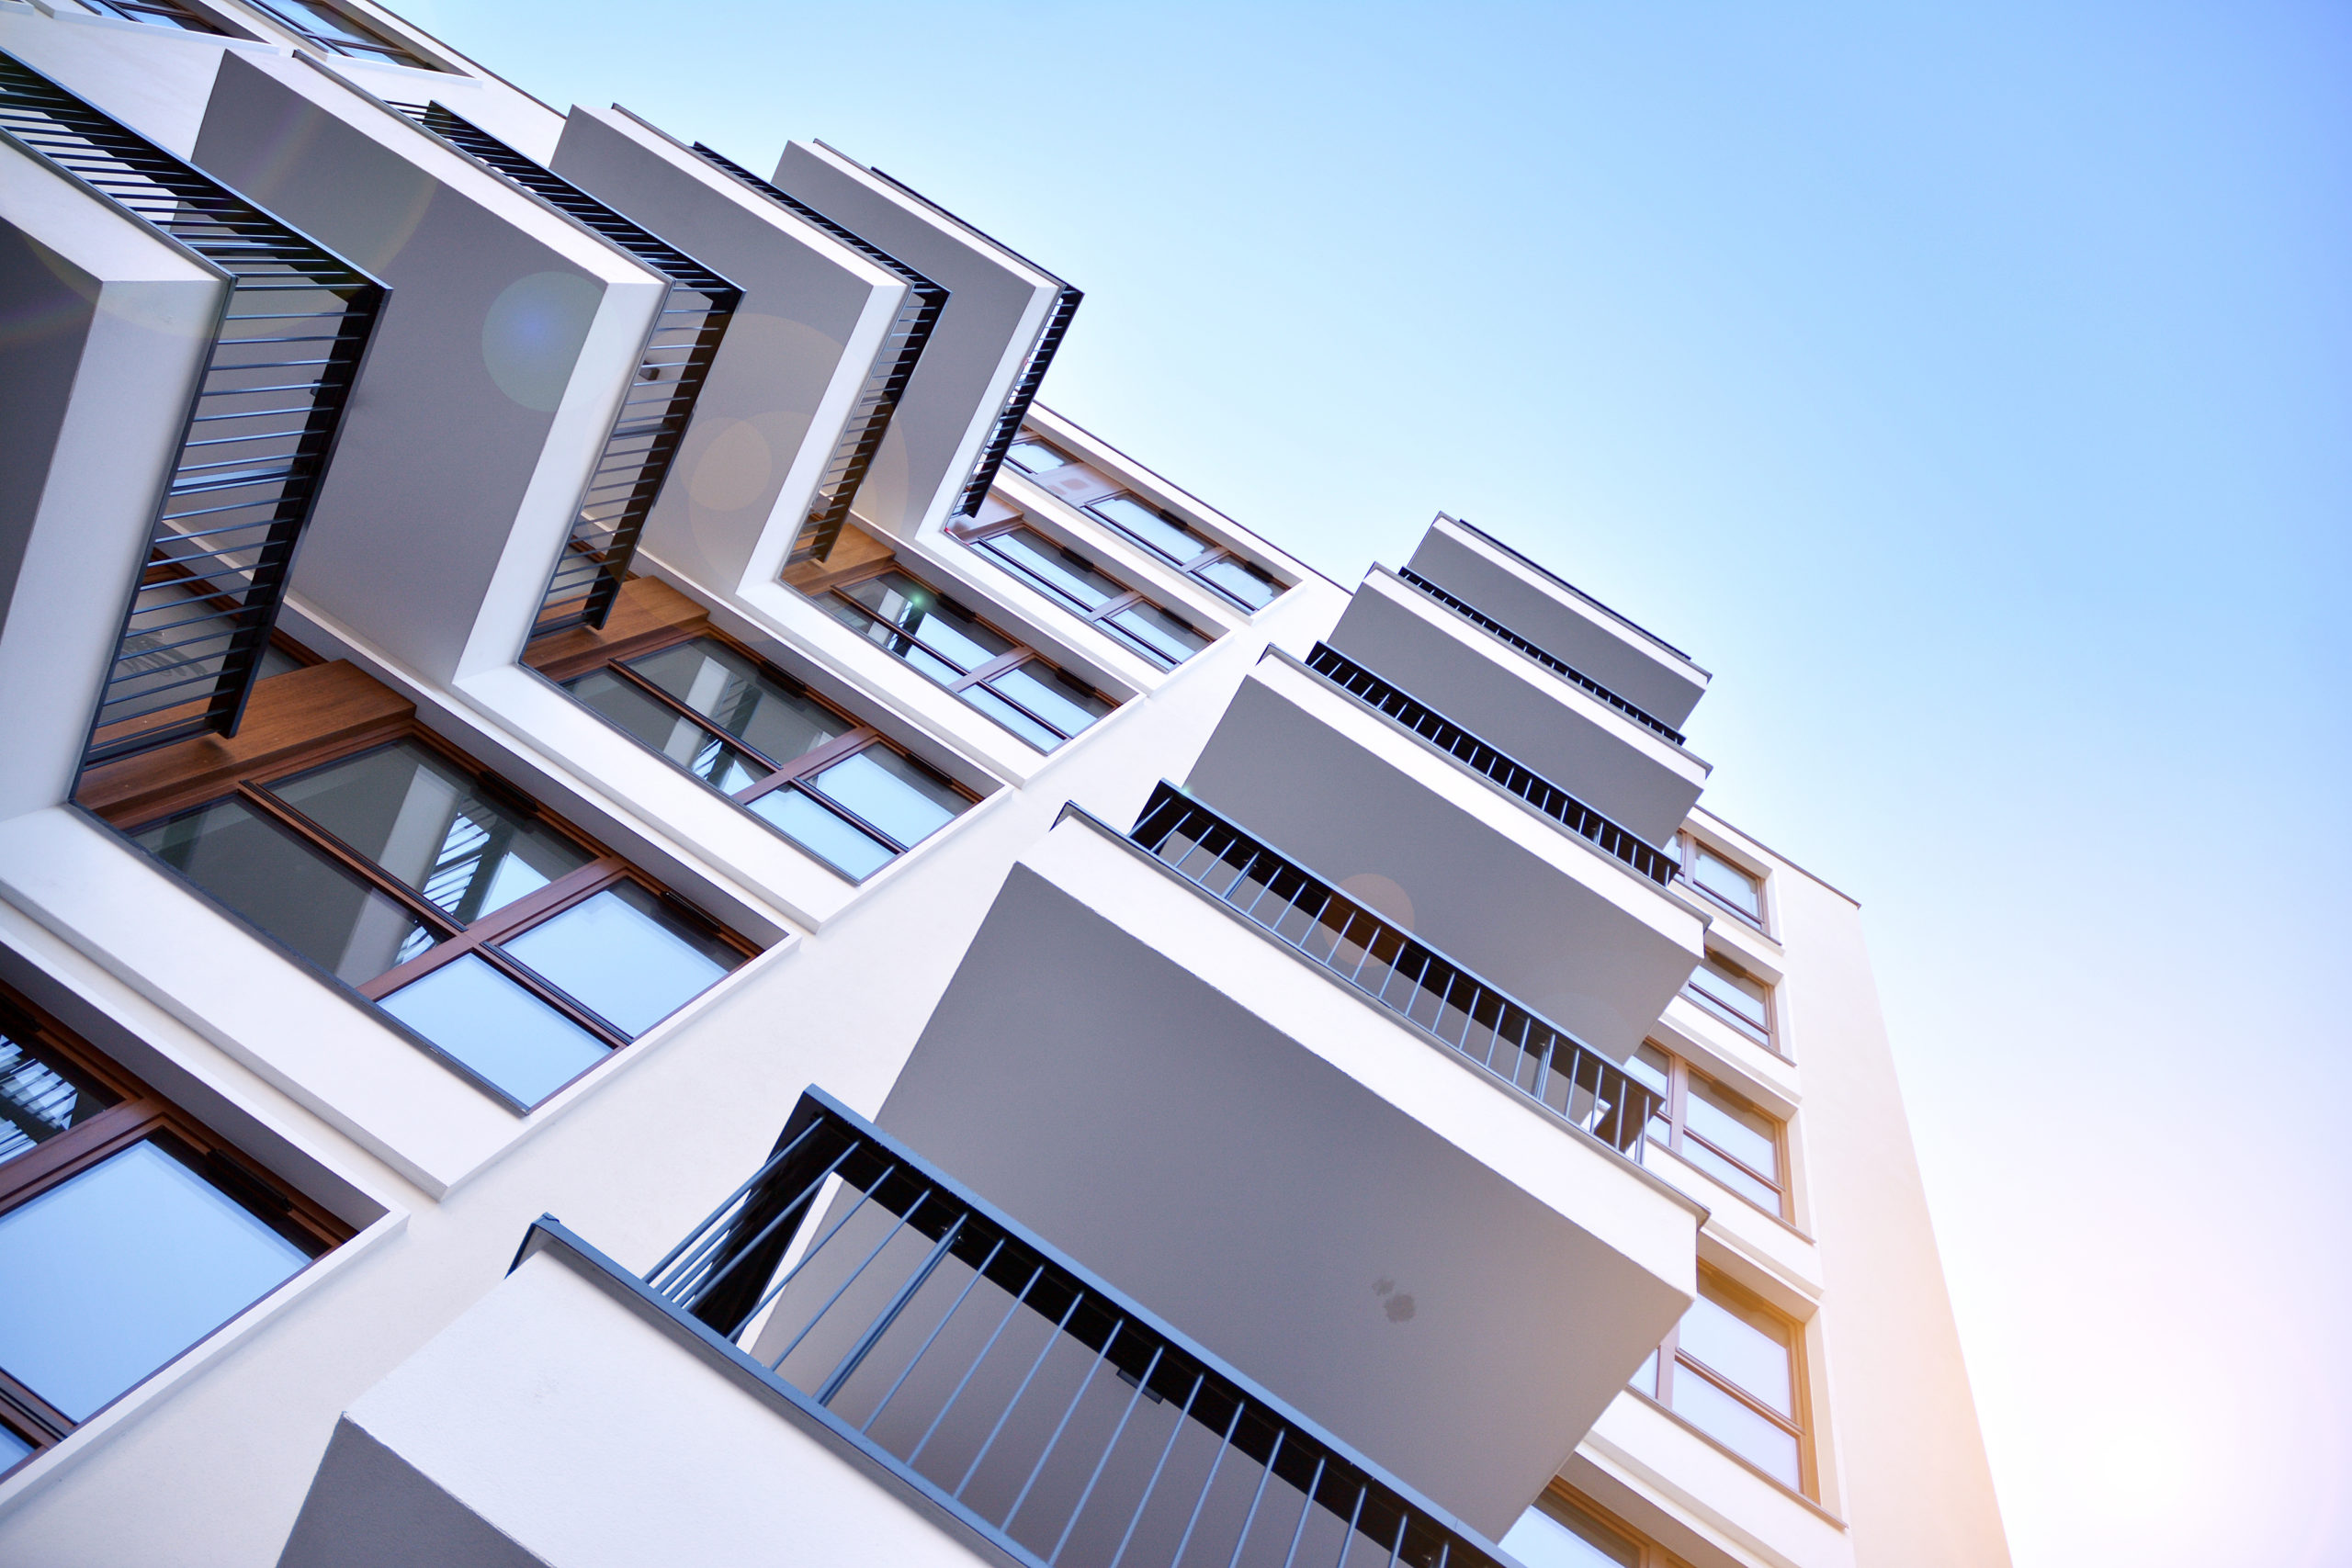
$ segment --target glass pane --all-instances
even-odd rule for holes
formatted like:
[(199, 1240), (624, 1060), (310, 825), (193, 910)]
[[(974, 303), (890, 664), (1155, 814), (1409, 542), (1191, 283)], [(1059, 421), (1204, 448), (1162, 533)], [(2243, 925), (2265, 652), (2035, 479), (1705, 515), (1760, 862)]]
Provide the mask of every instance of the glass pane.
[(1164, 667), (1174, 667), (1206, 647), (1210, 639), (1173, 615), (1148, 603), (1136, 603), (1108, 617), (1108, 623), (1148, 658)]
[(970, 802), (947, 784), (888, 746), (875, 745), (821, 771), (810, 781), (820, 793), (908, 848), (922, 840), (961, 813)]
[(0, 1217), (0, 1366), (78, 1423), (302, 1269), (310, 1255), (151, 1140), (141, 1142)]
[(1087, 510), (1141, 545), (1178, 565), (1187, 565), (1211, 548), (1210, 544), (1190, 529), (1133, 496), (1121, 493), (1091, 503)]
[(525, 1106), (534, 1104), (609, 1054), (606, 1044), (475, 953), (466, 953), (381, 1000), (379, 1006)]
[(1045, 472), (1069, 465), (1069, 459), (1047, 445), (1032, 437), (1024, 437), (1013, 443), (1008, 451), (1008, 457), (1018, 468), (1032, 473)]
[(1542, 1507), (1529, 1509), (1498, 1544), (1526, 1568), (1639, 1568), (1639, 1547), (1595, 1521), (1580, 1516), (1556, 1517)]
[(537, 819), (526, 818), (481, 798), (469, 773), (414, 740), (402, 740), (271, 786), (270, 791), (465, 925), (592, 862), (591, 852)]
[(1767, 988), (1753, 979), (1732, 971), (1710, 953), (1691, 977), (1689, 987), (1696, 994), (1715, 1005), (1759, 1036), (1768, 1034)]
[(690, 931), (662, 909), (658, 897), (636, 884), (621, 882), (503, 943), (504, 950), (631, 1037), (642, 1033), (744, 962), (741, 954), (722, 942)]
[(386, 40), (318, 0), (267, 0), (268, 6), (298, 28), (309, 30), (321, 39), (384, 48)]
[(1628, 1386), (1639, 1392), (1656, 1396), (1657, 1385), (1658, 1351), (1653, 1350), (1645, 1359), (1630, 1381)]
[(921, 637), (924, 646), (958, 673), (967, 673), (1012, 650), (1014, 644), (940, 604), (935, 592), (898, 573), (892, 572), (836, 591), (865, 611), (866, 615), (836, 598), (831, 606), (838, 619), (865, 632), (869, 639), (902, 657), (908, 656), (904, 640), (889, 634), (891, 626)]
[(895, 857), (897, 850), (871, 837), (797, 787), (787, 787), (766, 794), (749, 803), (749, 809), (775, 826), (788, 838), (854, 880), (862, 880)]
[(33, 1451), (33, 1446), (6, 1427), (0, 1425), (0, 1471), (4, 1471), (18, 1462)]
[(1693, 1077), (1689, 1085), (1685, 1114), (1686, 1127), (1760, 1175), (1778, 1179), (1778, 1122), (1739, 1097), (1706, 1080)]
[(1694, 1137), (1686, 1136), (1679, 1153), (1684, 1159), (1723, 1185), (1742, 1195), (1770, 1213), (1783, 1216), (1784, 1211), (1781, 1195), (1777, 1190), (1748, 1173)]
[(376, 888), (290, 830), (229, 798), (135, 834), (136, 842), (255, 926), (349, 984), (363, 984), (431, 946), (434, 934), (398, 900)]
[(972, 687), (960, 694), (966, 703), (991, 718), (1039, 750), (1050, 752), (1057, 748), (1067, 738), (1053, 730), (984, 687)]
[(1747, 917), (1761, 921), (1760, 886), (1757, 879), (1713, 853), (1703, 846), (1694, 844), (1689, 874), (1692, 883)]
[(0, 1165), (31, 1150), (42, 1142), (84, 1122), (119, 1099), (37, 1043), (0, 1032)]
[(852, 722), (805, 694), (791, 690), (761, 671), (754, 661), (716, 641), (698, 641), (669, 649), (629, 663), (631, 670), (780, 766), (845, 733)]
[(991, 687), (1067, 737), (1078, 734), (1112, 711), (1112, 705), (1097, 694), (1068, 679), (1048, 666), (1034, 660), (1000, 675), (989, 682)]
[(1675, 1377), (1673, 1408), (1679, 1415), (1792, 1489), (1801, 1485), (1798, 1443), (1794, 1437), (1692, 1371), (1684, 1369)]
[(597, 671), (575, 679), (566, 686), (583, 704), (716, 788), (731, 795), (766, 776), (770, 770), (610, 671)]
[(1702, 1292), (1681, 1321), (1678, 1348), (1770, 1408), (1793, 1419), (1792, 1360), (1790, 1325), (1770, 1314), (1727, 1297), (1702, 1280)]
[(1026, 530), (1015, 530), (983, 540), (977, 547), (1079, 610), (1091, 613), (1125, 591), (1124, 587), (1069, 552), (1064, 551), (1042, 536)]
[(1223, 594), (1249, 610), (1255, 611), (1272, 603), (1282, 592), (1281, 586), (1270, 576), (1252, 565), (1233, 557), (1226, 557), (1200, 567), (1195, 575)]

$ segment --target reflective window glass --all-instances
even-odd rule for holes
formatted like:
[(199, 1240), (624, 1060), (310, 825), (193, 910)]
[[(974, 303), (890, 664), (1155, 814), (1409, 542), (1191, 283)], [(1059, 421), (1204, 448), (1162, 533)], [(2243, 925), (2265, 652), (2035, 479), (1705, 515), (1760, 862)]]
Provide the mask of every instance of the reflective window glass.
[(828, 797), (906, 847), (919, 842), (960, 813), (969, 802), (951, 786), (888, 746), (871, 746), (816, 773), (811, 782)]
[(4, 1425), (0, 1427), (0, 1472), (4, 1472), (31, 1453), (34, 1447)]
[(1210, 543), (1180, 523), (1132, 495), (1120, 494), (1091, 503), (1087, 510), (1137, 543), (1179, 566), (1186, 566), (1212, 548)]
[(479, 955), (469, 953), (435, 969), (381, 1000), (379, 1007), (523, 1105), (535, 1104), (609, 1053), (607, 1045)]
[(631, 1038), (644, 1032), (744, 962), (741, 954), (721, 941), (689, 930), (662, 908), (659, 897), (631, 882), (605, 889), (501, 944), (503, 950)]
[(985, 687), (972, 687), (960, 694), (963, 700), (1040, 751), (1053, 751), (1068, 738)]
[(0, 1163), (6, 1163), (78, 1124), (119, 1100), (119, 1097), (35, 1041), (0, 1032)]
[(1525, 1568), (1640, 1568), (1639, 1546), (1581, 1512), (1555, 1504), (1557, 1514), (1543, 1506), (1529, 1509), (1498, 1544)]
[(1686, 1371), (1679, 1373), (1674, 1381), (1673, 1409), (1682, 1416), (1792, 1489), (1802, 1484), (1798, 1438), (1699, 1375)]
[(1281, 586), (1269, 575), (1246, 561), (1229, 556), (1201, 566), (1195, 575), (1247, 610), (1255, 611), (1272, 603), (1282, 592)]
[(1041, 719), (1066, 737), (1078, 734), (1112, 711), (1107, 701), (1046, 667), (1033, 663), (1017, 667), (989, 682), (1001, 694)]
[(1174, 667), (1206, 647), (1211, 639), (1175, 615), (1148, 603), (1137, 603), (1125, 607), (1107, 618), (1104, 624), (1112, 627), (1148, 659), (1164, 667)]
[(766, 775), (769, 770), (750, 754), (728, 744), (610, 670), (595, 670), (567, 683), (567, 689), (592, 709), (722, 792), (733, 795)]
[(933, 592), (894, 571), (839, 590), (865, 613), (836, 600), (832, 603), (837, 617), (865, 631), (871, 639), (905, 657), (910, 657), (888, 633), (893, 627), (916, 637), (937, 657), (930, 663), (950, 665), (953, 674), (965, 674), (1013, 649), (1013, 643), (942, 604)]
[(1027, 529), (1017, 529), (982, 540), (978, 547), (997, 558), (1009, 567), (1082, 612), (1092, 612), (1127, 590), (1083, 560)]
[(796, 785), (770, 792), (749, 803), (749, 808), (800, 846), (854, 881), (861, 881), (896, 857), (896, 848), (857, 827), (838, 812)]
[(1694, 1138), (1685, 1138), (1679, 1150), (1680, 1156), (1715, 1180), (1775, 1215), (1783, 1213), (1783, 1201), (1779, 1191)]
[(1691, 882), (1750, 919), (1760, 921), (1762, 917), (1760, 884), (1755, 877), (1714, 854), (1704, 846), (1693, 843), (1689, 874)]
[(1705, 1079), (1693, 1076), (1689, 1083), (1684, 1111), (1686, 1129), (1759, 1174), (1778, 1179), (1778, 1122), (1738, 1096)]
[(1041, 440), (1025, 436), (1014, 443), (1008, 450), (1008, 458), (1020, 469), (1032, 473), (1041, 473), (1066, 466), (1071, 460)]
[(1680, 1322), (1679, 1353), (1696, 1359), (1772, 1410), (1794, 1418), (1792, 1329), (1772, 1314), (1732, 1299), (1702, 1280), (1702, 1292)]
[(664, 649), (629, 663), (630, 670), (781, 766), (848, 731), (851, 722), (806, 694), (789, 689), (762, 671), (755, 661), (715, 640), (704, 639)]
[(135, 841), (236, 913), (343, 980), (356, 985), (372, 979), (432, 945), (433, 934), (409, 909), (290, 830), (231, 797), (137, 832)]
[(402, 740), (269, 786), (272, 793), (465, 925), (592, 862), (591, 852), (546, 824), (484, 799), (470, 774), (415, 740)]
[(1758, 1037), (1769, 1038), (1768, 988), (1761, 983), (1737, 971), (1710, 951), (1690, 980), (1689, 988)]
[(0, 1216), (0, 1366), (71, 1419), (80, 1422), (300, 1270), (311, 1256), (151, 1138), (141, 1141)]

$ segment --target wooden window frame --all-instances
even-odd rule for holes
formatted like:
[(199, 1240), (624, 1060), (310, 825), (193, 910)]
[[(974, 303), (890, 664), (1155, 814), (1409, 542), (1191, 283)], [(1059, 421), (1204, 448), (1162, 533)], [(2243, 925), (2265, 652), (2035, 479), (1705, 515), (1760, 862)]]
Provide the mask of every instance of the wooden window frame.
[[(1675, 834), (1675, 879), (1716, 908), (1733, 916), (1746, 925), (1769, 937), (1773, 934), (1767, 919), (1770, 905), (1767, 894), (1768, 876), (1753, 872), (1716, 846), (1684, 829)], [(1707, 852), (1752, 879), (1756, 885), (1758, 913), (1752, 916), (1702, 886), (1690, 876), (1689, 868), (1693, 849), (1703, 848)]]
[[(165, 1135), (196, 1154), (214, 1184), (289, 1240), (310, 1251), (311, 1265), (353, 1236), (354, 1228), (266, 1169), (15, 990), (0, 983), (0, 1032), (38, 1046), (116, 1097), (116, 1101), (85, 1122), (55, 1134), (0, 1167), (0, 1214), (13, 1211), (152, 1136)], [(34, 1447), (22, 1464), (62, 1441), (79, 1425), (0, 1370), (0, 1425)]]
[[(991, 561), (1065, 607), (1085, 623), (1163, 672), (1172, 671), (1215, 643), (1217, 638), (1171, 609), (1122, 581), (1090, 558), (1040, 531), (1023, 516), (1016, 515), (959, 536), (968, 547), (983, 551)], [(1085, 570), (1101, 575), (1121, 590), (1091, 611), (1057, 587), (1028, 571), (1015, 559), (989, 546), (1014, 533), (1025, 533), (1046, 547), (1068, 557)], [(1163, 662), (1162, 655), (1112, 621), (1117, 614), (1138, 604), (1156, 610), (1204, 639), (1203, 648), (1173, 663)]]
[(1762, 1000), (1764, 1021), (1760, 1028), (1707, 990), (1702, 976), (1706, 974), (1705, 961), (1694, 968), (1681, 993), (1711, 1016), (1723, 1021), (1743, 1039), (1758, 1045), (1784, 1060), (1792, 1060), (1781, 1046), (1777, 1000), (1778, 986), (1750, 973), (1737, 959), (1710, 947), (1705, 950), (1706, 957), (1746, 976), (1766, 991)]
[[(1804, 1325), (1702, 1262), (1698, 1269), (1702, 1296), (1711, 1289), (1742, 1306), (1769, 1314), (1788, 1328), (1792, 1417), (1786, 1416), (1747, 1393), (1724, 1373), (1683, 1352), (1679, 1345), (1679, 1320), (1668, 1333), (1656, 1353), (1656, 1382), (1650, 1395), (1668, 1412), (1766, 1479), (1817, 1504), (1819, 1489), (1812, 1431), (1813, 1426)], [(1795, 1439), (1800, 1483), (1793, 1487), (1676, 1410), (1672, 1398), (1673, 1381), (1679, 1375), (1696, 1377)]]
[[(424, 953), (363, 983), (329, 976), (372, 1004), (471, 953), (609, 1048), (607, 1059), (635, 1039), (508, 956), (496, 946), (624, 882), (639, 887), (682, 925), (716, 939), (750, 960), (762, 950), (418, 723), (411, 708), (403, 722), (376, 724), (276, 750), (253, 763), (176, 789), (151, 781), (129, 807), (93, 808), (109, 826), (128, 836), (230, 799), (298, 838), (312, 852), (396, 902), (437, 939)], [(506, 905), (463, 923), (274, 793), (271, 785), (405, 741), (413, 741), (472, 780), (486, 800), (523, 820), (543, 823), (590, 854), (587, 863)], [(520, 1103), (459, 1060), (435, 1046), (435, 1056), (508, 1103)], [(175, 747), (130, 762), (168, 773), (178, 761)], [(545, 1100), (604, 1064), (602, 1059), (550, 1091)], [(279, 940), (232, 910), (231, 915), (275, 942)], [(202, 885), (183, 877), (201, 894)]]
[(1615, 1534), (1634, 1549), (1638, 1561), (1637, 1568), (1689, 1568), (1685, 1561), (1659, 1544), (1612, 1511), (1556, 1477), (1537, 1498), (1533, 1510), (1544, 1513), (1564, 1525), (1561, 1510), (1583, 1514), (1603, 1529)]
[[(1780, 1209), (1766, 1208), (1740, 1190), (1719, 1181), (1716, 1185), (1773, 1218), (1790, 1224), (1791, 1191), (1785, 1177), (1777, 1179), (1758, 1170), (1687, 1126), (1686, 1109), (1690, 1079), (1695, 1077), (1736, 1097), (1773, 1122), (1775, 1156), (1783, 1173), (1789, 1168), (1788, 1122), (1652, 1038), (1644, 1043), (1668, 1059), (1668, 1087), (1658, 1113), (1652, 1118), (1648, 1136), (1681, 1159), (1686, 1137), (1780, 1196)], [(1669, 1136), (1658, 1139), (1654, 1130), (1664, 1122)], [(1693, 1164), (1692, 1168), (1710, 1175), (1703, 1166)]]
[[(1089, 683), (1076, 678), (1023, 641), (911, 573), (892, 558), (827, 581), (821, 597), (849, 607), (866, 626), (887, 627), (892, 638), (916, 647), (951, 669), (956, 662), (931, 648), (919, 634), (909, 632), (877, 615), (848, 595), (847, 590), (881, 577), (894, 575), (932, 595), (936, 603), (1012, 644), (1011, 649), (950, 681), (942, 680), (909, 661), (901, 654), (853, 629), (876, 649), (960, 699), (984, 717), (993, 717), (964, 695), (970, 690), (985, 688), (991, 696), (1023, 714), (1046, 731), (1062, 736), (1062, 744), (1068, 745), (1116, 714), (1122, 705)], [(1058, 677), (1071, 681), (1110, 706), (1112, 711), (1079, 731), (1069, 733), (993, 686), (993, 682), (1034, 661)]]
[[(705, 787), (744, 806), (793, 784), (864, 832), (893, 849), (894, 858), (916, 848), (871, 822), (817, 785), (814, 775), (852, 756), (877, 747), (896, 752), (946, 784), (971, 807), (983, 798), (967, 787), (933, 767), (839, 705), (830, 701), (741, 643), (706, 624), (680, 630), (672, 637), (639, 646), (569, 673), (559, 683), (565, 687), (590, 673), (606, 671), (713, 739), (771, 770), (740, 792), (723, 792), (672, 758), (667, 760)], [(752, 663), (762, 674), (838, 716), (848, 727), (842, 735), (783, 763), (716, 724), (629, 667), (630, 663), (698, 640), (714, 642)]]

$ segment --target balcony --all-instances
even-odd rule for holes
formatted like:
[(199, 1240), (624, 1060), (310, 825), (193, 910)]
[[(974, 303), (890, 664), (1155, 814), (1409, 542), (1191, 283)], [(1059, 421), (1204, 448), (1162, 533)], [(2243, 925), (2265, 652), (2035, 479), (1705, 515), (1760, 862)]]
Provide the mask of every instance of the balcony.
[[(1177, 1562), (1472, 1568), (1508, 1561), (1442, 1510), (897, 1140), (812, 1089), (797, 1105), (771, 1157), (640, 1281), (549, 1219), (534, 1225), (506, 1281), (359, 1401), (342, 1419), (281, 1560), (286, 1568), (369, 1561), (386, 1513), (397, 1507), (409, 1545), (430, 1541), (436, 1563), (513, 1563), (518, 1555), (559, 1568), (661, 1562), (996, 1562), (1173, 1568)], [(615, 1432), (658, 1434), (615, 1462)]]
[(1400, 574), (1375, 566), (1359, 588), (1327, 641), (1337, 652), (1379, 674), (1649, 845), (1666, 842), (1687, 818), (1705, 784), (1710, 766), (1687, 751), (1678, 730), (1478, 606), (1442, 588), (1418, 584)]
[(1186, 789), (1300, 866), (1309, 866), (1398, 927), (1467, 964), (1612, 1060), (1627, 1057), (1700, 960), (1706, 918), (1685, 891), (1661, 884), (1673, 868), (1664, 856), (1560, 788), (1364, 667), (1320, 645), (1307, 665), (1271, 652), (1239, 688), (1191, 772)]
[(1542, 1017), (1165, 786), (1132, 840), (1074, 808), (1012, 871), (878, 1117), (1069, 1252), (1480, 1530), (1505, 1531), (1677, 1316), (1694, 1288), (1698, 1209), (1630, 1158), (1649, 1105), (1646, 1090)]
[(1683, 725), (1708, 686), (1710, 676), (1682, 652), (1487, 534), (1442, 513), (1427, 531), (1401, 575), (1456, 597), (1670, 731)]

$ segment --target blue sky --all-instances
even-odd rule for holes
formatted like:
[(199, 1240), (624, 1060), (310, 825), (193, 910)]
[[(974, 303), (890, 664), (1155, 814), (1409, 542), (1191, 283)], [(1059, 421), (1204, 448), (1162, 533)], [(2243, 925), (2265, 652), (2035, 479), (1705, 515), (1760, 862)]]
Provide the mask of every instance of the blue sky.
[(616, 101), (763, 169), (787, 137), (820, 137), (907, 181), (1089, 291), (1046, 400), (1342, 580), (1399, 558), (1441, 507), (1510, 538), (1718, 671), (1692, 728), (1716, 809), (1861, 899), (2014, 1548), (2019, 1564), (2352, 1564), (2352, 1350), (2348, 1350), (2352, 968), (2328, 922), (2352, 875), (2346, 832), (2347, 515), (2352, 506), (2352, 10), (2320, 4), (1856, 6), (705, 5), (650, 8), (586, 0), (414, 0), (401, 8), (553, 104)]

